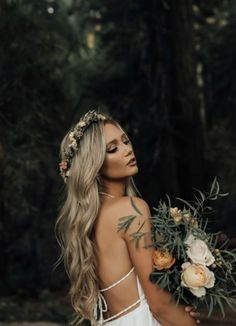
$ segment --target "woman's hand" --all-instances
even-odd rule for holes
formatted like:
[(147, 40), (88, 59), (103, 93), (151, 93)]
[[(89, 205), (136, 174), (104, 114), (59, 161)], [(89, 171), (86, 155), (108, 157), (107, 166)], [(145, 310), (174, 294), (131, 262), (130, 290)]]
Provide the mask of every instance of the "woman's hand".
[(196, 323), (200, 324), (198, 323), (200, 323), (200, 319), (197, 319), (200, 317), (200, 313), (196, 311), (193, 310), (195, 309), (191, 306), (186, 306), (185, 308), (185, 312), (189, 313), (191, 317), (195, 318), (196, 319)]

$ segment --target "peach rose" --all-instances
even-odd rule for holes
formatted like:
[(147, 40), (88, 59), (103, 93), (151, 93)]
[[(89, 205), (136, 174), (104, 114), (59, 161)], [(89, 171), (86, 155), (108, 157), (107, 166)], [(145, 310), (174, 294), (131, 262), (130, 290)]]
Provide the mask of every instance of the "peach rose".
[(215, 276), (213, 272), (211, 271), (205, 266), (197, 264), (192, 264), (188, 262), (187, 262), (181, 265), (183, 270), (181, 274), (181, 284), (183, 287), (187, 287), (195, 296), (200, 297), (205, 295), (206, 293), (206, 288), (211, 288), (214, 286), (215, 282)]
[(154, 268), (155, 268), (158, 270), (168, 269), (172, 266), (173, 266), (176, 260), (172, 255), (172, 254), (167, 251), (169, 250), (161, 249), (156, 249), (153, 253), (153, 258), (152, 256), (153, 264)]
[(182, 217), (181, 210), (180, 210), (176, 207), (172, 208), (170, 208), (170, 214), (172, 218), (173, 218), (176, 223), (178, 223), (181, 219), (182, 221)]

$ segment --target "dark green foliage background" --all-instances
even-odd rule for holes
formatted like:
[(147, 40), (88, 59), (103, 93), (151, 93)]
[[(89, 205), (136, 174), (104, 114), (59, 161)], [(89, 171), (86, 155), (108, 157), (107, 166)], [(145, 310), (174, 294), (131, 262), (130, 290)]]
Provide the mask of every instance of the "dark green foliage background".
[[(128, 132), (133, 142), (140, 169), (136, 182), (144, 198), (153, 206), (168, 193), (171, 197), (180, 196), (190, 199), (192, 186), (205, 190), (216, 174), (224, 191), (230, 191), (230, 197), (220, 204), (220, 214), (216, 216), (217, 228), (224, 228), (230, 236), (234, 235), (235, 223), (234, 219), (236, 194), (235, 181), (236, 150), (235, 145), (236, 110), (235, 51), (236, 7), (234, 1), (183, 1), (165, 0), (152, 1), (136, 0), (120, 1), (79, 0), (2, 0), (0, 6), (0, 127), (0, 198), (0, 295), (7, 301), (10, 295), (16, 302), (30, 299), (52, 302), (58, 301), (68, 289), (68, 281), (62, 267), (53, 272), (53, 265), (58, 257), (59, 249), (55, 240), (53, 228), (63, 194), (63, 184), (58, 174), (58, 155), (60, 141), (70, 125), (89, 109), (100, 108), (118, 119)], [(49, 313), (36, 314), (25, 308), (19, 309), (18, 319), (45, 319), (64, 320), (67, 312), (63, 313), (61, 307), (57, 309), (52, 303)], [(14, 319), (17, 309), (17, 303), (11, 311), (0, 306), (0, 320)]]

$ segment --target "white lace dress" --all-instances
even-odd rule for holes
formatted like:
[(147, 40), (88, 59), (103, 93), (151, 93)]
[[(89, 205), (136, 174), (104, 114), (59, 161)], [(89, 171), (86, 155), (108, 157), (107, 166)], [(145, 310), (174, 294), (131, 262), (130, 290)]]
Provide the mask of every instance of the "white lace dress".
[[(136, 277), (139, 296), (138, 300), (129, 306), (118, 313), (106, 319), (103, 318), (103, 312), (107, 312), (107, 304), (105, 299), (102, 293), (112, 288), (121, 282), (125, 279), (134, 271), (134, 266), (126, 275), (119, 280), (108, 287), (100, 290), (98, 301), (94, 310), (94, 315), (100, 325), (113, 326), (161, 326), (159, 322), (154, 318), (150, 310), (138, 277)], [(135, 309), (129, 312), (131, 308), (138, 304), (141, 303)], [(121, 316), (120, 315), (127, 311), (127, 313)], [(99, 314), (99, 320), (98, 317), (98, 312)]]

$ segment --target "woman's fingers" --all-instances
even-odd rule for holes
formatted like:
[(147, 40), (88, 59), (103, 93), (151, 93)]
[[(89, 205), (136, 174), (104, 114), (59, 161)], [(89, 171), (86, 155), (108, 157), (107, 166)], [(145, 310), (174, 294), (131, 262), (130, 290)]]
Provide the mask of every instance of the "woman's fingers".
[(185, 312), (189, 313), (190, 312), (194, 309), (193, 308), (192, 306), (186, 306), (185, 308)]
[(193, 310), (193, 307), (189, 306), (186, 306), (185, 308), (185, 312), (189, 312)]
[(191, 306), (186, 306), (185, 308), (185, 312), (189, 313), (191, 317), (195, 318), (196, 319), (197, 319), (196, 322), (198, 325), (200, 322), (200, 320), (196, 318), (199, 318), (200, 317), (200, 313), (196, 311), (193, 310), (195, 309)]
[(190, 310), (190, 315), (195, 318), (200, 317), (200, 313), (199, 312), (191, 311)]

